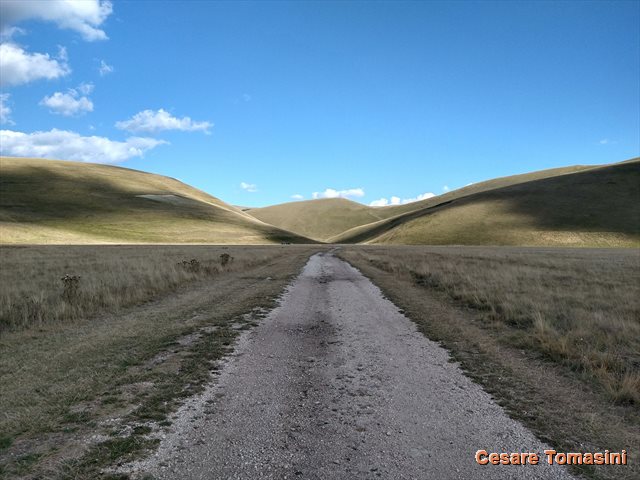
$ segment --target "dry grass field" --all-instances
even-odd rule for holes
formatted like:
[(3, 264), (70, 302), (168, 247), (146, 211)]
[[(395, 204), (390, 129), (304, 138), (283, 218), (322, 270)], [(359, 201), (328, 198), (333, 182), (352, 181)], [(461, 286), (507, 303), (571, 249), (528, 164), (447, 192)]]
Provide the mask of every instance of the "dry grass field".
[[(394, 247), (360, 246), (341, 248), (340, 255), (364, 272), (413, 319), (427, 336), (444, 344), (472, 375), (502, 402), (513, 415), (521, 419), (539, 435), (574, 451), (587, 448), (626, 448), (637, 453), (640, 434), (640, 250), (541, 249), (472, 247)], [(628, 470), (603, 469), (582, 472), (601, 478), (633, 478), (639, 469)], [(448, 303), (453, 309), (443, 310), (437, 304)]]
[[(49, 246), (0, 248), (3, 329), (0, 333), (0, 433), (0, 477), (15, 478), (94, 478), (102, 467), (128, 459), (154, 444), (146, 436), (152, 429), (162, 428), (180, 398), (195, 394), (216, 368), (215, 362), (227, 353), (237, 333), (257, 321), (263, 308), (270, 308), (290, 278), (300, 270), (315, 247), (289, 245), (266, 247), (153, 246)], [(77, 292), (65, 295), (63, 275), (80, 275)], [(221, 266), (221, 255), (230, 255), (234, 259)]]
[[(13, 331), (28, 328), (41, 328), (59, 323), (88, 317), (102, 311), (111, 311), (140, 303), (173, 290), (183, 284), (200, 279), (213, 278), (231, 270), (245, 271), (269, 261), (278, 251), (258, 247), (251, 249), (228, 247), (189, 247), (167, 246), (140, 247), (130, 246), (108, 246), (92, 247), (70, 246), (10, 247), (0, 248), (0, 260), (3, 267), (0, 271), (0, 283), (3, 287), (0, 296), (0, 331)], [(76, 288), (65, 285), (64, 275), (79, 276)], [(229, 255), (231, 259), (223, 265), (222, 255)]]
[[(313, 253), (330, 247), (317, 246), (5, 246), (0, 248), (0, 352), (0, 433), (0, 477), (92, 478), (105, 466), (126, 462), (157, 444), (154, 436), (168, 424), (180, 400), (199, 391), (241, 330), (254, 324)], [(629, 469), (581, 467), (580, 472), (591, 478), (632, 478), (639, 473), (637, 454), (640, 444), (640, 251), (632, 249), (559, 249), (494, 247), (340, 246), (336, 251), (374, 281), (430, 338), (441, 342), (472, 378), (482, 384), (510, 413), (531, 428), (539, 437), (568, 452), (627, 448), (633, 465)]]

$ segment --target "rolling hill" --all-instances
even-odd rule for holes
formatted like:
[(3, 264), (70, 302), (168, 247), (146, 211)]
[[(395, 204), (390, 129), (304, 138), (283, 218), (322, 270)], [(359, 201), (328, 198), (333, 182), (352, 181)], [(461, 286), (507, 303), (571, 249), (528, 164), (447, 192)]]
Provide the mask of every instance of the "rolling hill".
[(309, 240), (265, 223), (218, 199), (172, 178), (119, 167), (84, 163), (26, 158), (0, 157), (0, 243), (220, 243), (251, 244), (288, 242), (301, 243)]
[[(626, 235), (633, 226), (610, 230), (602, 217), (602, 212), (597, 205), (609, 205), (615, 201), (627, 203), (621, 218), (635, 214), (633, 206), (634, 182), (623, 182), (621, 191), (609, 192), (611, 183), (598, 183), (600, 166), (577, 165), (533, 172), (488, 180), (424, 200), (402, 205), (382, 207), (371, 207), (344, 199), (322, 199), (287, 203), (256, 209), (248, 209), (248, 213), (268, 223), (298, 234), (321, 241), (333, 243), (366, 243), (465, 244), (543, 244), (594, 245), (627, 244), (629, 240)], [(518, 185), (530, 184), (555, 178), (568, 177), (589, 171), (594, 171), (594, 183), (590, 192), (580, 191), (580, 195), (588, 197), (595, 205), (581, 205), (586, 213), (593, 209), (591, 221), (580, 231), (575, 221), (563, 223), (561, 209), (569, 216), (576, 215), (581, 218), (572, 206), (572, 197), (578, 191), (568, 190), (563, 201), (559, 192), (547, 192), (540, 189), (530, 195), (541, 195), (540, 206), (548, 205), (544, 195), (552, 195), (559, 209), (550, 208), (557, 218), (553, 226), (532, 223), (531, 213), (501, 211), (497, 203), (469, 206), (468, 230), (462, 220), (446, 218), (439, 215), (430, 219), (428, 228), (404, 226), (405, 223), (429, 214), (454, 203), (458, 206), (460, 199), (467, 198), (477, 201), (491, 197), (478, 195)], [(637, 159), (615, 165), (632, 164), (628, 168), (633, 175)], [(516, 190), (507, 190), (504, 195), (515, 194)], [(455, 215), (463, 213), (456, 208)], [(536, 232), (545, 232), (539, 238)], [(600, 199), (601, 194), (608, 197)], [(441, 218), (444, 223), (436, 222)]]
[(287, 242), (304, 243), (315, 241), (334, 243), (571, 246), (640, 246), (640, 159), (602, 166), (576, 166), (546, 170), (485, 181), (418, 202), (398, 206), (372, 207), (341, 198), (293, 202), (261, 208), (239, 208), (172, 178), (114, 166), (40, 159), (0, 157), (0, 243), (221, 243), (250, 244)]
[(326, 241), (331, 237), (338, 235), (354, 227), (389, 217), (384, 209), (374, 208), (343, 198), (331, 198), (292, 202), (261, 208), (246, 209), (247, 213), (269, 224), (276, 225), (280, 228), (320, 241)]
[[(386, 219), (353, 228), (329, 239), (336, 243), (497, 245), (564, 246), (640, 246), (640, 159), (635, 159), (616, 164), (594, 167), (575, 167), (554, 171), (555, 175), (545, 175), (545, 171), (516, 177), (508, 177), (484, 183), (469, 189), (464, 189), (423, 202), (421, 207)], [(484, 188), (489, 184), (495, 188)]]

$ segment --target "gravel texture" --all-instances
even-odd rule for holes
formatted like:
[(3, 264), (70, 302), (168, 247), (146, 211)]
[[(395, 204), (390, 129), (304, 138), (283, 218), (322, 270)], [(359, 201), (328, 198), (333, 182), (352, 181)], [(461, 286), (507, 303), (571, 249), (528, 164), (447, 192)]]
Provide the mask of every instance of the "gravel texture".
[(242, 335), (233, 355), (229, 358), (216, 381), (202, 394), (189, 400), (177, 413), (172, 426), (154, 456), (130, 466), (135, 475), (151, 474), (156, 479), (215, 479), (298, 478), (309, 479), (369, 479), (571, 478), (565, 468), (547, 465), (545, 456), (538, 465), (516, 466), (479, 466), (473, 457), (479, 448), (492, 452), (539, 452), (547, 447), (519, 423), (509, 418), (483, 389), (466, 377), (441, 346), (425, 338), (415, 327), (369, 280), (347, 263), (326, 252), (314, 255), (283, 297), (280, 304), (257, 327)]

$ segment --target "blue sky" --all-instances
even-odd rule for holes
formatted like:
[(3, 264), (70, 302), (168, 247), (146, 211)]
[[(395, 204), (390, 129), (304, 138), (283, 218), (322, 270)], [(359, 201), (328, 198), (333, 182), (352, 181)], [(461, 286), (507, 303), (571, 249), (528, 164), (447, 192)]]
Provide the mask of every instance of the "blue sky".
[(3, 2), (0, 78), (2, 85), (2, 153), (105, 162), (175, 177), (234, 204), (256, 206), (290, 201), (295, 194), (303, 197), (344, 195), (366, 204), (408, 200), (490, 178), (558, 166), (616, 162), (640, 155), (640, 2), (205, 2), (81, 1), (77, 5), (58, 2)]

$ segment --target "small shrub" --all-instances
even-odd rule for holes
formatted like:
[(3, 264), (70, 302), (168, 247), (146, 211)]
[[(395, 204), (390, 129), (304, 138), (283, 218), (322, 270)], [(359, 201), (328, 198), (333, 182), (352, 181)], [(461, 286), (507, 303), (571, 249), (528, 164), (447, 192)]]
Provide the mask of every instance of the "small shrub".
[(636, 371), (627, 371), (617, 383), (616, 387), (611, 389), (610, 392), (611, 396), (615, 403), (621, 404), (640, 405), (640, 374)]
[(193, 273), (197, 273), (201, 270), (201, 266), (200, 262), (196, 259), (192, 259), (188, 261), (184, 260), (179, 264), (183, 267), (188, 271)]
[(233, 262), (234, 258), (235, 257), (233, 257), (227, 253), (224, 253), (220, 255), (220, 263), (223, 267)]
[(77, 275), (71, 275), (67, 274), (60, 278), (63, 284), (63, 288), (62, 297), (65, 302), (71, 303), (77, 299), (79, 290), (80, 280), (81, 276)]

